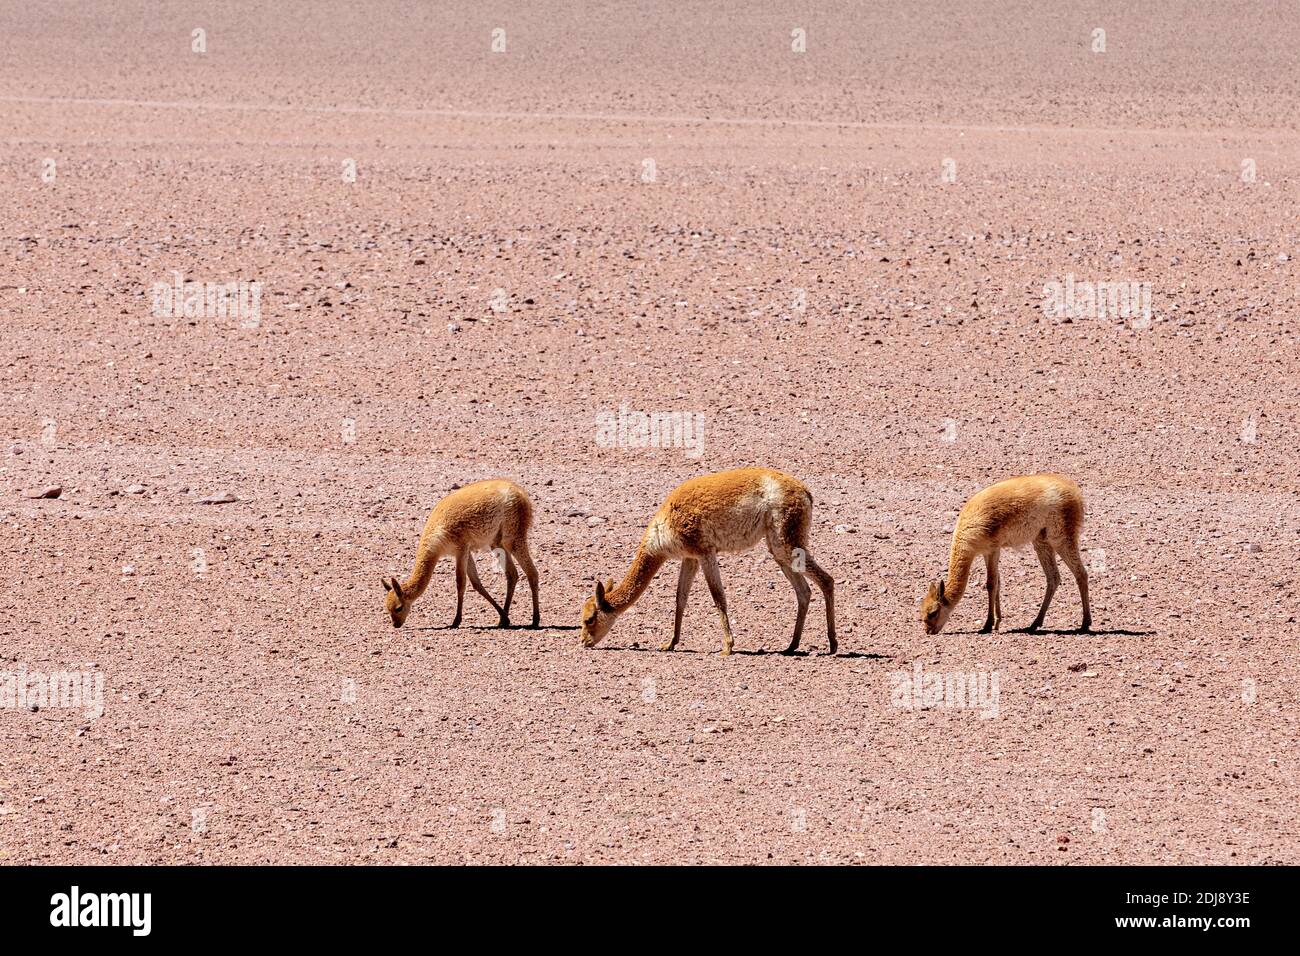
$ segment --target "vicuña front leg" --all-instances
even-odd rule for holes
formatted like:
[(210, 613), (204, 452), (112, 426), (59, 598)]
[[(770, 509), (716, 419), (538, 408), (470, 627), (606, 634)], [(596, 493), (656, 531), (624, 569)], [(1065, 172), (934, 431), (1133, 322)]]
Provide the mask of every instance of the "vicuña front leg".
[(672, 651), (679, 642), (684, 613), (690, 589), (694, 578), (699, 567), (699, 563), (696, 559), (686, 558), (682, 560), (677, 589), (673, 636), (671, 640), (660, 646), (660, 651)]
[(472, 554), (467, 551), (465, 554), (466, 568), (471, 585), (498, 613), (501, 627), (509, 624), (506, 612), (489, 594), (480, 581)]
[(996, 629), (1000, 622), (1000, 614), (998, 610), (1000, 581), (999, 576), (999, 552), (995, 550), (985, 555), (986, 571), (986, 585), (988, 597), (988, 611), (985, 622), (979, 633), (989, 633)]
[(708, 555), (698, 559), (703, 571), (719, 615), (724, 637), (722, 655), (728, 655), (732, 653), (734, 642), (728, 617), (726, 599), (716, 555)]
[(462, 552), (456, 555), (456, 566), (455, 570), (457, 597), (456, 615), (450, 625), (451, 628), (459, 628), (462, 620), (463, 602), (466, 579), (466, 553)]

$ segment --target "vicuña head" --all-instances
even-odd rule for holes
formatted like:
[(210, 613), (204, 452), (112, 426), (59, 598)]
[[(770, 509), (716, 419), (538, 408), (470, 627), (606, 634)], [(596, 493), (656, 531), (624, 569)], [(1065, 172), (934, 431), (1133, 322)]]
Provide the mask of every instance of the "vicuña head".
[(829, 653), (837, 651), (834, 622), (833, 580), (813, 559), (808, 548), (812, 498), (802, 482), (769, 468), (746, 468), (706, 475), (685, 482), (669, 494), (649, 524), (629, 570), (621, 582), (596, 583), (594, 596), (587, 599), (582, 610), (581, 639), (585, 646), (594, 647), (604, 639), (619, 616), (638, 600), (666, 560), (681, 560), (673, 636), (659, 648), (668, 652), (677, 645), (690, 586), (697, 571), (702, 569), (718, 611), (723, 633), (723, 654), (731, 654), (734, 645), (717, 557), (718, 553), (745, 550), (763, 540), (796, 593), (798, 608), (792, 641), (784, 653), (792, 653), (799, 646), (811, 592), (805, 576), (810, 577), (818, 584), (826, 603)]
[(939, 579), (931, 583), (922, 603), (921, 614), (926, 633), (931, 635), (939, 633), (943, 628), (952, 609), (953, 605), (945, 600), (945, 583), (943, 579)]
[(1007, 479), (978, 492), (964, 504), (953, 533), (947, 578), (932, 582), (922, 600), (920, 614), (926, 634), (939, 634), (965, 591), (972, 565), (979, 556), (985, 560), (988, 613), (981, 632), (986, 634), (1001, 626), (999, 555), (1002, 548), (1033, 546), (1047, 579), (1047, 589), (1035, 620), (1025, 629), (1032, 633), (1040, 628), (1061, 578), (1055, 561), (1058, 554), (1076, 578), (1083, 608), (1081, 631), (1089, 631), (1091, 622), (1087, 572), (1078, 549), (1084, 511), (1083, 497), (1076, 483), (1060, 475), (1042, 474)]
[(382, 583), (386, 592), (385, 606), (394, 627), (399, 628), (403, 625), (410, 610), (410, 605), (404, 598), (402, 587), (397, 578), (393, 576), (388, 579), (384, 579)]
[(607, 634), (620, 614), (608, 602), (606, 592), (614, 589), (615, 585), (611, 578), (607, 583), (595, 582), (595, 596), (587, 599), (582, 610), (581, 640), (585, 647), (596, 647)]
[[(404, 583), (393, 577), (384, 580), (385, 606), (394, 627), (402, 627), (413, 603), (423, 594), (441, 557), (450, 555), (455, 560), (457, 599), (456, 614), (450, 626), (454, 628), (461, 624), (466, 578), (498, 613), (500, 626), (509, 627), (509, 612), (518, 575), (515, 560), (522, 566), (531, 590), (533, 615), (532, 626), (539, 627), (538, 575), (529, 551), (527, 537), (533, 515), (533, 507), (523, 488), (508, 480), (494, 479), (470, 484), (453, 492), (437, 504), (429, 516), (419, 542), (414, 570)], [(499, 605), (486, 591), (479, 579), (472, 552), (491, 548), (506, 574), (506, 591), (503, 605)]]

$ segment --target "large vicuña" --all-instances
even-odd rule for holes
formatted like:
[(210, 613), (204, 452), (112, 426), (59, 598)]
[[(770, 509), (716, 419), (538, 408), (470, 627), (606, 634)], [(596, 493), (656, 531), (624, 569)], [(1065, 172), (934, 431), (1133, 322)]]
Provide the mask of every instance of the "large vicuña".
[(1076, 578), (1083, 608), (1081, 631), (1089, 631), (1091, 624), (1087, 572), (1078, 549), (1085, 504), (1077, 483), (1055, 473), (1009, 478), (978, 492), (963, 506), (953, 533), (947, 579), (932, 582), (922, 602), (921, 616), (926, 634), (938, 634), (965, 592), (972, 564), (979, 556), (984, 558), (987, 572), (988, 614), (981, 633), (998, 629), (1001, 619), (999, 559), (1000, 548), (1033, 546), (1046, 576), (1047, 588), (1039, 612), (1027, 629), (1030, 633), (1040, 628), (1061, 578), (1054, 557), (1059, 554)]
[(797, 595), (798, 606), (793, 637), (785, 653), (793, 653), (800, 643), (811, 592), (804, 575), (812, 577), (822, 591), (826, 606), (829, 653), (836, 653), (833, 578), (816, 563), (808, 549), (812, 496), (801, 482), (778, 471), (764, 468), (745, 468), (706, 475), (685, 482), (669, 494), (648, 525), (633, 562), (621, 584), (597, 582), (594, 597), (587, 599), (582, 612), (581, 638), (584, 646), (595, 647), (606, 635), (618, 617), (640, 598), (665, 560), (680, 559), (673, 637), (659, 649), (669, 651), (677, 645), (689, 590), (697, 570), (702, 568), (720, 618), (723, 634), (723, 655), (732, 653), (733, 641), (717, 554), (745, 550), (763, 540)]
[[(503, 479), (491, 479), (470, 484), (453, 492), (437, 504), (429, 516), (420, 539), (413, 571), (406, 581), (400, 583), (395, 576), (384, 581), (386, 607), (394, 627), (402, 626), (413, 602), (423, 594), (441, 557), (452, 556), (455, 561), (457, 600), (456, 615), (450, 626), (456, 628), (461, 622), (466, 578), (500, 615), (500, 627), (509, 626), (509, 611), (518, 575), (515, 560), (522, 566), (531, 590), (533, 614), (532, 627), (540, 626), (538, 575), (528, 548), (527, 535), (532, 522), (533, 506), (524, 489), (514, 482)], [(492, 548), (503, 561), (506, 578), (506, 592), (503, 605), (498, 605), (481, 584), (471, 552)]]

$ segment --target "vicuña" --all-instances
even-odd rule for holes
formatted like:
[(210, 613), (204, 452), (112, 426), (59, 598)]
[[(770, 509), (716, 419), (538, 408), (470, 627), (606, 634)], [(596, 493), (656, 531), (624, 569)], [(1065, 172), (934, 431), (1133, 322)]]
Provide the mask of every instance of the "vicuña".
[(799, 646), (811, 593), (805, 576), (811, 577), (821, 589), (826, 607), (829, 653), (836, 653), (833, 578), (815, 562), (808, 548), (813, 498), (801, 481), (767, 468), (746, 468), (706, 475), (687, 481), (670, 493), (649, 523), (635, 557), (621, 584), (596, 582), (595, 595), (584, 603), (580, 636), (585, 647), (594, 647), (607, 635), (617, 618), (638, 600), (666, 560), (680, 559), (673, 637), (659, 649), (670, 652), (678, 643), (688, 594), (696, 572), (702, 568), (721, 621), (724, 655), (732, 653), (733, 641), (717, 554), (746, 550), (764, 539), (770, 552), (795, 591), (798, 605), (793, 637), (785, 653), (793, 653)]
[(1059, 555), (1076, 578), (1083, 608), (1081, 632), (1089, 631), (1091, 624), (1087, 573), (1078, 546), (1084, 513), (1083, 497), (1077, 483), (1061, 475), (1043, 474), (1005, 479), (973, 495), (962, 508), (953, 534), (947, 578), (931, 583), (921, 605), (921, 616), (926, 634), (939, 634), (966, 589), (973, 562), (983, 556), (987, 573), (988, 613), (981, 634), (998, 629), (1001, 621), (999, 557), (1001, 548), (1034, 546), (1048, 583), (1038, 615), (1026, 630), (1032, 633), (1040, 628), (1061, 579), (1054, 556)]
[[(403, 583), (394, 577), (383, 581), (386, 607), (394, 627), (402, 627), (414, 601), (426, 590), (438, 561), (445, 555), (455, 559), (457, 599), (456, 614), (450, 626), (455, 629), (461, 624), (466, 577), (499, 614), (501, 627), (509, 627), (509, 612), (518, 576), (515, 560), (522, 566), (531, 590), (533, 614), (532, 627), (539, 627), (538, 575), (529, 551), (527, 537), (533, 519), (533, 505), (523, 488), (509, 480), (493, 479), (470, 484), (453, 492), (437, 504), (429, 516), (420, 539), (413, 571)], [(505, 565), (506, 591), (503, 605), (498, 605), (481, 584), (472, 553), (492, 548)]]

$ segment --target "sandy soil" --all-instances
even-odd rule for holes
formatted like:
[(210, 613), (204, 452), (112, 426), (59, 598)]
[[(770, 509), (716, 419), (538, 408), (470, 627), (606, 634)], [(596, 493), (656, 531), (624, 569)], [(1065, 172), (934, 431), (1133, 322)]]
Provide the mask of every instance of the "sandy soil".
[[(0, 708), (0, 860), (7, 862), (781, 862), (1298, 863), (1297, 392), (1300, 11), (1283, 5), (1083, 4), (825, 4), (799, 15), (732, 2), (655, 14), (642, 4), (443, 4), (437, 10), (329, 1), (207, 11), (202, 3), (0, 6), (0, 255), (0, 370), (0, 673), (71, 671), (104, 680), (103, 707)], [(659, 500), (685, 477), (749, 463), (797, 474), (816, 496), (814, 550), (838, 583), (841, 655), (785, 658), (794, 595), (765, 552), (723, 557), (740, 654), (724, 659), (708, 591), (697, 582), (680, 651), (654, 651), (671, 630), (674, 567), (667, 569), (598, 650), (577, 645), (578, 607), (597, 576), (620, 576)], [(942, 572), (955, 513), (969, 493), (1002, 476), (1039, 470), (1068, 472), (1084, 486), (1096, 634), (1074, 635), (1079, 599), (1067, 574), (1043, 634), (982, 634), (982, 571), (944, 635), (925, 637), (915, 615), (926, 581)], [(427, 510), (454, 485), (497, 474), (518, 479), (535, 498), (544, 630), (505, 630), (471, 593), (462, 629), (449, 632), (455, 593), (445, 568), (401, 632), (384, 617), (379, 575), (407, 572)], [(705, 415), (703, 451), (599, 446), (596, 416), (622, 406)], [(260, 318), (155, 315), (151, 288), (178, 273), (195, 282), (260, 282)], [(1152, 319), (1046, 316), (1042, 287), (1063, 280), (1149, 283)], [(997, 673), (997, 710), (897, 707), (898, 676)], [(1006, 625), (1027, 624), (1042, 593), (1037, 560), (1023, 551), (1003, 559)], [(825, 648), (821, 603), (814, 597), (805, 647)]]

